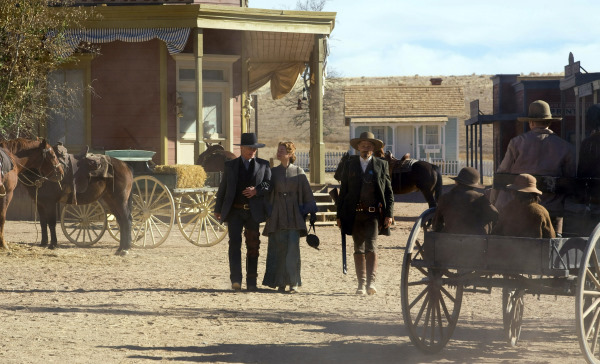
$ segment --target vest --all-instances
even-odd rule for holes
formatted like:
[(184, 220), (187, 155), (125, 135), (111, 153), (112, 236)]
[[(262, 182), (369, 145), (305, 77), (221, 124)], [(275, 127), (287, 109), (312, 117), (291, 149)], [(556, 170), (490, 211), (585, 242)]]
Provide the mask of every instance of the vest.
[(362, 182), (361, 184), (360, 197), (359, 202), (364, 207), (378, 206), (378, 202), (375, 191), (376, 191), (375, 186), (376, 180), (373, 169), (373, 162), (371, 161), (368, 165), (365, 171), (361, 173)]
[(254, 186), (252, 172), (252, 163), (256, 164), (256, 161), (252, 160), (247, 171), (244, 164), (242, 159), (239, 164), (238, 179), (236, 186), (236, 191), (235, 198), (233, 204), (246, 204), (250, 201), (242, 193), (243, 190), (248, 187)]

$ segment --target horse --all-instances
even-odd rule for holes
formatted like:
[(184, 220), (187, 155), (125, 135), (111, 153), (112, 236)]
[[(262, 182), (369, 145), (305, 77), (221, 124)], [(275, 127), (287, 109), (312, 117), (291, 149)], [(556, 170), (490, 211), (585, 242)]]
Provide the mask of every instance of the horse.
[(6, 192), (4, 196), (0, 197), (1, 201), (0, 224), (0, 249), (9, 249), (4, 238), (4, 228), (7, 209), (12, 199), (14, 190), (18, 182), (18, 176), (25, 171), (32, 171), (36, 170), (35, 174), (39, 180), (59, 182), (64, 177), (64, 171), (57, 158), (52, 148), (45, 139), (39, 139), (33, 140), (22, 138), (17, 138), (0, 142), (0, 146), (10, 159), (13, 166), (2, 178), (4, 187)]
[(224, 150), (223, 146), (217, 143), (213, 144), (208, 144), (207, 142), (208, 147), (204, 152), (200, 154), (195, 164), (203, 167), (206, 172), (223, 172), (225, 162), (236, 158), (236, 155), (231, 152)]
[[(24, 184), (31, 198), (36, 200), (42, 233), (42, 239), (40, 245), (53, 249), (59, 247), (56, 235), (57, 203), (78, 204), (87, 204), (97, 201), (103, 202), (115, 217), (119, 225), (120, 235), (120, 244), (116, 254), (121, 255), (126, 255), (131, 247), (132, 209), (132, 197), (133, 173), (126, 163), (118, 159), (107, 156), (100, 156), (107, 159), (109, 168), (113, 172), (106, 175), (90, 175), (87, 165), (94, 162), (86, 157), (87, 149), (76, 156), (67, 152), (66, 148), (59, 144), (54, 148), (65, 171), (65, 178), (61, 186), (57, 183), (45, 182), (41, 184), (27, 176), (31, 182)], [(78, 187), (82, 178), (87, 185), (83, 188)], [(50, 243), (48, 246), (48, 228), (50, 232)]]
[[(411, 159), (408, 153), (399, 160), (394, 157), (391, 152), (384, 152), (381, 150), (374, 152), (374, 157), (378, 157), (388, 161), (389, 167), (389, 171), (392, 181), (392, 187), (394, 194), (405, 194), (418, 191), (421, 191), (429, 207), (435, 207), (439, 198), (442, 193), (443, 182), (442, 175), (437, 166), (425, 161)], [(345, 153), (338, 164), (333, 177), (340, 182), (342, 174), (343, 167), (350, 156), (348, 153)]]

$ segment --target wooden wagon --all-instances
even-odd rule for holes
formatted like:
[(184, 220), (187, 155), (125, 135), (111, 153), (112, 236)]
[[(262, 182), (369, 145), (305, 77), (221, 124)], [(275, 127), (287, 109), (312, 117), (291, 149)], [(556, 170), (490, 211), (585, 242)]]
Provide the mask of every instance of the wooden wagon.
[[(132, 245), (137, 248), (154, 248), (162, 244), (167, 238), (174, 224), (177, 223), (181, 233), (190, 243), (203, 247), (213, 246), (223, 240), (227, 233), (226, 225), (218, 221), (212, 213), (221, 173), (206, 173), (206, 180), (201, 183), (201, 187), (178, 187), (177, 167), (160, 173), (148, 164), (155, 152), (136, 150), (105, 151), (107, 155), (125, 161), (132, 169), (134, 176), (132, 191)], [(92, 245), (99, 241), (107, 230), (114, 239), (119, 240), (119, 227), (113, 215), (109, 214), (99, 201), (88, 205), (65, 205), (61, 214), (61, 228), (67, 239), (74, 244), (84, 247)]]
[[(574, 296), (577, 334), (582, 353), (589, 363), (600, 363), (600, 245), (600, 225), (597, 217), (591, 213), (590, 198), (583, 212), (572, 214), (564, 218), (586, 223), (569, 225), (579, 227), (593, 226), (586, 236), (580, 229), (576, 234), (566, 234), (563, 238), (543, 239), (485, 235), (469, 235), (441, 233), (430, 231), (431, 222), (436, 208), (427, 209), (415, 222), (408, 240), (402, 266), (401, 289), (401, 300), (404, 322), (408, 330), (411, 341), (423, 352), (438, 352), (448, 343), (457, 324), (464, 292), (490, 293), (493, 288), (502, 288), (502, 313), (505, 336), (510, 345), (515, 346), (520, 338), (525, 294), (568, 296)], [(586, 194), (592, 193), (596, 196), (600, 196), (594, 186), (597, 181), (585, 180), (563, 181), (550, 177), (539, 177), (537, 188), (579, 190), (588, 188)], [(507, 183), (507, 176), (498, 176), (495, 180), (495, 185)]]

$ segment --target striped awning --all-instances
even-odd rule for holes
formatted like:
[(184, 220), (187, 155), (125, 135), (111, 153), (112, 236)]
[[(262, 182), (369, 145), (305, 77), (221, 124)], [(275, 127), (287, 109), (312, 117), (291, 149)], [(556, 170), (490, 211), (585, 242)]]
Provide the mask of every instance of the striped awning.
[(151, 40), (157, 38), (165, 42), (168, 50), (170, 54), (180, 53), (184, 48), (190, 33), (190, 28), (157, 28), (135, 29), (115, 28), (117, 29), (80, 29), (68, 30), (64, 35), (65, 41), (61, 50), (61, 56), (66, 58), (75, 52), (80, 42), (99, 43), (106, 43), (114, 41), (135, 42), (142, 42)]

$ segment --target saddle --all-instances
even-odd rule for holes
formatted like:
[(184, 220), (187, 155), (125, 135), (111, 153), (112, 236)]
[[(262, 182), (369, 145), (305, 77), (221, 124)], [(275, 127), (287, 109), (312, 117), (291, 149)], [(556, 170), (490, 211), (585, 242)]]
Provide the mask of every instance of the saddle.
[(390, 167), (391, 173), (401, 173), (410, 172), (414, 163), (418, 161), (415, 159), (410, 159), (410, 153), (404, 154), (400, 160), (396, 159), (391, 152), (387, 151), (385, 160), (389, 160)]

